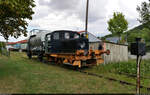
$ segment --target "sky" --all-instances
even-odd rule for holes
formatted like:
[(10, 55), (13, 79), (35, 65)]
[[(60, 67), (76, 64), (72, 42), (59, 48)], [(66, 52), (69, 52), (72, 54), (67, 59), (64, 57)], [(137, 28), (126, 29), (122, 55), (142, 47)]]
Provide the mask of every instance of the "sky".
[[(86, 4), (86, 0), (35, 0), (36, 7), (34, 8), (33, 9), (35, 13), (32, 17), (34, 18), (31, 20), (27, 20), (28, 24), (28, 31), (32, 30), (33, 29), (41, 29), (54, 31), (55, 30), (68, 30), (81, 31), (85, 29), (85, 20)], [(140, 24), (137, 20), (138, 17), (139, 19), (139, 15), (137, 11), (136, 10), (137, 5), (141, 5), (141, 2), (145, 1), (149, 1), (147, 0), (89, 0), (89, 6), (88, 31), (98, 37), (99, 36), (101, 37), (107, 35), (111, 33), (107, 30), (108, 25), (107, 23), (110, 18), (112, 18), (113, 14), (113, 12), (122, 12), (127, 20), (129, 24), (128, 27), (128, 29), (132, 29), (134, 27), (139, 25)], [(28, 38), (23, 36), (22, 36), (17, 39), (16, 39), (12, 37), (9, 38), (9, 42), (13, 42), (23, 40)], [(0, 37), (0, 41), (5, 41), (3, 37)]]

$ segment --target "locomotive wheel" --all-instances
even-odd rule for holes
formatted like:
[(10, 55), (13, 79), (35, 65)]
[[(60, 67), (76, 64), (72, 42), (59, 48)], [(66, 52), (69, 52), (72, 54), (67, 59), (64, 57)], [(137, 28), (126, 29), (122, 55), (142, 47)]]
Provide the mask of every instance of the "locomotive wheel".
[(56, 64), (59, 65), (63, 63), (63, 59), (61, 58), (57, 58)]

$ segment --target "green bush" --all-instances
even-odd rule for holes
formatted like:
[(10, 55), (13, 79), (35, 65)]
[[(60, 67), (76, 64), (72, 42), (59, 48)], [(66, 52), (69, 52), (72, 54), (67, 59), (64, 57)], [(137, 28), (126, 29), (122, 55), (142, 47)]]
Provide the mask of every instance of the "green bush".
[[(127, 73), (132, 74), (136, 74), (136, 70), (137, 72), (136, 67), (136, 61), (135, 60), (133, 61), (134, 60), (127, 62), (122, 62), (117, 65), (115, 65), (116, 67), (116, 72)], [(149, 65), (150, 60), (143, 60), (141, 64), (141, 69), (140, 67), (141, 71), (141, 75), (147, 75), (150, 71), (150, 63)]]
[[(107, 73), (105, 72), (120, 73), (125, 73), (132, 74), (136, 74), (136, 70), (137, 72), (136, 67), (136, 60), (130, 60), (127, 62), (122, 62), (114, 63), (106, 64), (102, 64), (99, 66), (98, 66), (96, 70), (99, 72), (103, 73), (101, 72), (103, 72)], [(146, 76), (148, 76), (150, 72), (150, 60), (142, 60), (141, 65), (141, 75)]]
[(130, 61), (128, 62), (121, 62), (116, 65), (114, 63), (115, 69), (116, 67), (116, 72), (123, 73), (136, 74), (136, 62), (134, 61)]
[(6, 46), (5, 42), (0, 42), (0, 52), (2, 52), (1, 50), (2, 46), (4, 49)]

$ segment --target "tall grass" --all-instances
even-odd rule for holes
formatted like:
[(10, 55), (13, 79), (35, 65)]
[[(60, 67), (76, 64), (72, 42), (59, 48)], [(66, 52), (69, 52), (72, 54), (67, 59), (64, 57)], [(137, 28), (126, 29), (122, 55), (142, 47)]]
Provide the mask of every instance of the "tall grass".
[[(95, 67), (97, 71), (101, 72), (105, 72), (120, 73), (125, 73), (132, 74), (136, 74), (136, 60), (130, 60), (127, 62), (122, 62), (107, 64), (101, 64), (100, 66), (96, 67)], [(150, 60), (142, 60), (141, 65), (141, 75), (145, 76), (150, 74)]]

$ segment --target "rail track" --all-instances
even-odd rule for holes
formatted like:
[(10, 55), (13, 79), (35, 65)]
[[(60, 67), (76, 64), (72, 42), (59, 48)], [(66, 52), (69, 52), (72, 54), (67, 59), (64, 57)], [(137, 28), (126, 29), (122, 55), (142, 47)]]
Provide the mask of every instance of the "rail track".
[[(136, 86), (136, 84), (130, 83), (126, 81), (120, 80), (119, 79), (111, 78), (111, 77), (107, 77), (103, 75), (100, 75), (100, 74), (95, 74), (95, 73), (87, 72), (82, 70), (82, 69), (74, 68), (74, 67), (72, 67), (71, 66), (69, 67), (68, 65), (67, 68), (65, 67), (65, 65), (60, 65), (62, 67), (66, 69), (72, 70), (77, 72), (79, 72), (83, 74), (90, 75), (91, 76), (102, 78), (109, 80), (110, 81), (118, 82), (119, 83), (124, 85)], [(141, 85), (140, 88), (144, 88), (144, 89), (147, 89), (147, 91), (150, 91), (150, 87), (148, 87)], [(43, 63), (47, 64), (47, 65), (52, 65), (52, 64), (49, 64), (49, 62), (48, 61), (43, 61)], [(53, 65), (55, 65), (54, 63)], [(71, 67), (71, 68), (70, 68)], [(120, 73), (121, 74), (121, 73)]]
[[(138, 76), (135, 74), (121, 73), (122, 72), (118, 73), (115, 73), (121, 75), (127, 75), (125, 76), (136, 78)], [(142, 79), (150, 79), (150, 77), (141, 76)]]
[[(122, 80), (114, 79), (116, 78), (106, 77), (102, 75), (96, 74), (90, 72), (86, 72), (81, 70), (79, 70), (79, 72), (89, 75), (96, 76), (97, 77), (106, 79), (110, 81), (119, 82), (121, 84), (125, 85), (136, 86), (136, 84), (130, 83)], [(140, 88), (143, 88), (148, 90), (149, 91), (150, 91), (150, 87), (142, 86), (141, 84)]]

